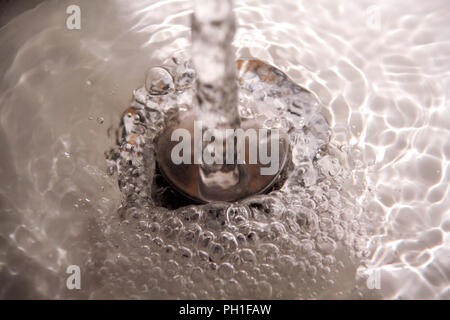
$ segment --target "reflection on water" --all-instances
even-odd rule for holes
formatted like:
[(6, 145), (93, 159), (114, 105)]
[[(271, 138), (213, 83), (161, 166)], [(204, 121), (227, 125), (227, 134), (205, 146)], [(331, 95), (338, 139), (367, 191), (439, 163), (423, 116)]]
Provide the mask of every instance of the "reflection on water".
[[(136, 1), (132, 3), (79, 1), (82, 12), (82, 30), (70, 31), (65, 28), (65, 3), (51, 0), (15, 18), (0, 30), (1, 54), (0, 113), (0, 178), (2, 182), (0, 189), (0, 284), (2, 297), (38, 297), (63, 298), (120, 296), (119, 287), (140, 297), (170, 294), (173, 284), (187, 289), (192, 284), (180, 277), (179, 282), (154, 289), (162, 261), (169, 262), (164, 272), (177, 272), (178, 259), (152, 255), (152, 249), (130, 250), (136, 242), (134, 224), (125, 225), (117, 211), (122, 201), (115, 179), (107, 175), (103, 152), (115, 143), (113, 130), (107, 130), (118, 123), (134, 89), (143, 84), (146, 67), (159, 65), (176, 51), (188, 47), (191, 1), (170, 1), (160, 2)], [(371, 236), (368, 261), (355, 263), (344, 256), (310, 255), (306, 262), (324, 266), (335, 263), (340, 277), (327, 276), (327, 269), (310, 271), (309, 282), (317, 272), (324, 277), (307, 284), (308, 292), (292, 288), (286, 278), (283, 274), (268, 271), (259, 263), (255, 275), (269, 274), (274, 278), (256, 281), (255, 296), (265, 297), (274, 281), (297, 297), (450, 298), (448, 290), (450, 271), (448, 236), (450, 228), (447, 161), (450, 157), (449, 121), (450, 13), (446, 1), (396, 1), (316, 1), (312, 2), (288, 0), (271, 4), (238, 0), (235, 9), (239, 27), (235, 40), (238, 57), (252, 57), (264, 60), (286, 72), (294, 81), (314, 92), (320, 100), (332, 129), (333, 140), (347, 156), (340, 159), (351, 171), (352, 187), (339, 192), (340, 198), (350, 194), (354, 206), (364, 208), (365, 228)], [(65, 288), (66, 267), (72, 263), (82, 267), (82, 291), (70, 291)], [(223, 263), (216, 285), (224, 290), (239, 290), (228, 281), (231, 268)], [(379, 290), (366, 288), (366, 277), (379, 274)], [(357, 235), (361, 227), (351, 225), (345, 236)], [(314, 242), (301, 244), (306, 251), (324, 244)], [(320, 200), (308, 201), (305, 193), (305, 205), (321, 206)], [(287, 260), (284, 265), (288, 278), (293, 274)], [(241, 258), (252, 260), (251, 253), (246, 250)], [(258, 279), (239, 274), (251, 284)], [(270, 254), (270, 235), (265, 253)], [(340, 212), (341, 223), (348, 213)], [(208, 222), (208, 228), (214, 229), (213, 220)], [(146, 261), (153, 269), (144, 269)]]

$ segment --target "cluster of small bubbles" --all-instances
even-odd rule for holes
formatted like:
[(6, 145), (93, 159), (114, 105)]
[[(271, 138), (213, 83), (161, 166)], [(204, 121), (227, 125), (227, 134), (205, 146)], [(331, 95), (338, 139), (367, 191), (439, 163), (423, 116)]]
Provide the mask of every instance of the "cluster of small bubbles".
[[(272, 299), (315, 298), (325, 291), (329, 293), (339, 280), (339, 269), (350, 262), (340, 257), (352, 254), (355, 259), (361, 256), (366, 247), (364, 230), (358, 220), (361, 209), (342, 189), (344, 185), (352, 183), (350, 170), (340, 160), (342, 151), (330, 142), (330, 131), (326, 121), (319, 111), (319, 105), (312, 94), (291, 82), (282, 72), (259, 61), (252, 60), (238, 63), (240, 101), (253, 101), (252, 108), (240, 113), (245, 115), (272, 114), (263, 125), (273, 128), (289, 128), (292, 158), (284, 184), (266, 195), (257, 195), (234, 203), (216, 202), (200, 205), (189, 205), (170, 210), (156, 203), (155, 196), (160, 191), (154, 181), (157, 177), (154, 150), (154, 139), (164, 130), (180, 108), (191, 108), (185, 103), (194, 96), (195, 75), (189, 61), (177, 55), (164, 67), (152, 68), (148, 73), (145, 86), (136, 90), (130, 107), (124, 112), (117, 136), (117, 144), (107, 154), (109, 172), (116, 175), (124, 198), (117, 220), (117, 227), (107, 235), (112, 253), (118, 246), (123, 254), (112, 263), (104, 263), (102, 277), (108, 290), (140, 298), (222, 299), (227, 298)], [(342, 290), (336, 285), (335, 296), (339, 297)], [(127, 280), (120, 276), (122, 268), (126, 271)]]
[(169, 72), (165, 69), (160, 67), (154, 67), (148, 71), (146, 79), (145, 86), (150, 95), (164, 95), (169, 93), (174, 90), (174, 83), (172, 77)]

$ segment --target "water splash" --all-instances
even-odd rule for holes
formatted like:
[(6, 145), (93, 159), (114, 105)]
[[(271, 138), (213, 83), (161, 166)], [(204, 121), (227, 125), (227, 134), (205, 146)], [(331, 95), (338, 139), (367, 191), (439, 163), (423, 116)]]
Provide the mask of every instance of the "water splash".
[[(174, 204), (172, 191), (166, 186), (162, 188), (154, 181), (156, 171), (153, 144), (159, 132), (163, 132), (180, 108), (192, 108), (183, 103), (195, 94), (193, 78), (190, 86), (183, 82), (183, 90), (178, 90), (180, 84), (175, 80), (172, 86), (176, 89), (154, 95), (143, 88), (135, 91), (132, 107), (125, 112), (119, 132), (119, 144), (109, 155), (111, 172), (118, 172), (119, 185), (125, 197), (121, 211), (120, 231), (129, 252), (147, 250), (145, 256), (134, 257), (131, 264), (151, 278), (153, 290), (147, 293), (131, 288), (129, 294), (158, 298), (309, 298), (322, 296), (314, 288), (319, 287), (331, 297), (338, 297), (343, 291), (331, 291), (340, 269), (363, 256), (367, 237), (361, 224), (361, 208), (351, 202), (355, 195), (344, 196), (343, 190), (352, 184), (350, 171), (341, 160), (347, 156), (331, 144), (329, 126), (319, 111), (319, 104), (314, 96), (294, 83), (278, 70), (257, 60), (239, 60), (238, 64), (239, 104), (249, 118), (263, 114), (267, 116), (266, 127), (287, 126), (292, 147), (292, 161), (279, 183), (268, 195), (252, 196), (236, 203), (215, 202), (200, 206), (182, 204), (176, 211), (165, 208)], [(190, 62), (171, 59), (178, 67), (164, 66), (168, 70), (176, 70), (171, 79), (185, 79), (184, 73), (191, 73)], [(122, 231), (124, 223), (131, 232)], [(155, 272), (147, 273), (148, 267)]]
[(238, 98), (236, 78), (235, 53), (232, 43), (235, 32), (235, 20), (233, 12), (233, 0), (222, 1), (218, 0), (209, 1), (205, 0), (196, 0), (194, 13), (192, 17), (192, 53), (193, 65), (197, 73), (196, 90), (196, 103), (199, 107), (197, 117), (210, 127), (215, 129), (219, 126), (240, 127), (240, 120), (237, 107)]

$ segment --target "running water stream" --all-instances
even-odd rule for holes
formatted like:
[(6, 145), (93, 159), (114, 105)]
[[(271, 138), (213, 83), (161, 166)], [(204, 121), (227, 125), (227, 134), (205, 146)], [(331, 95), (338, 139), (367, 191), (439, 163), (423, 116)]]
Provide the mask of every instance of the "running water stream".
[(197, 117), (214, 128), (221, 124), (230, 127), (240, 127), (240, 119), (237, 106), (238, 100), (238, 95), (236, 79), (236, 66), (235, 51), (232, 45), (236, 27), (233, 9), (233, 0), (217, 1), (195, 0), (194, 12), (191, 25), (192, 31), (192, 59), (196, 74), (196, 97), (195, 101), (199, 107)]

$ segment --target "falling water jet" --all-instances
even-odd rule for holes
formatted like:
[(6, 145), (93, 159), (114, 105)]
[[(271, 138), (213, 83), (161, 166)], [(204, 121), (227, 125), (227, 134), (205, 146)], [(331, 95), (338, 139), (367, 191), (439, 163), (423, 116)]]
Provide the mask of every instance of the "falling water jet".
[(238, 91), (236, 79), (236, 66), (234, 50), (232, 43), (235, 32), (235, 21), (233, 13), (231, 0), (196, 0), (194, 13), (192, 17), (192, 59), (196, 73), (196, 93), (194, 102), (197, 107), (197, 119), (203, 119), (210, 127), (225, 126), (236, 128), (240, 126), (240, 119), (237, 105), (238, 101)]

